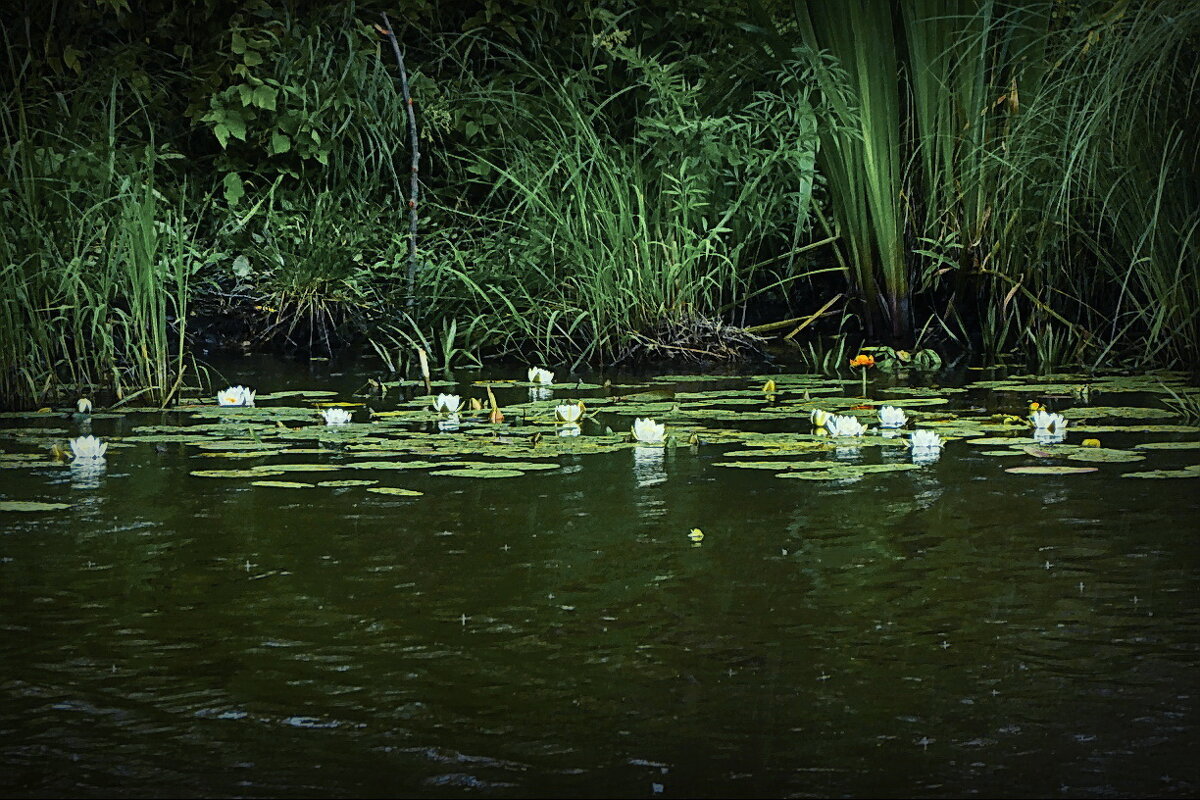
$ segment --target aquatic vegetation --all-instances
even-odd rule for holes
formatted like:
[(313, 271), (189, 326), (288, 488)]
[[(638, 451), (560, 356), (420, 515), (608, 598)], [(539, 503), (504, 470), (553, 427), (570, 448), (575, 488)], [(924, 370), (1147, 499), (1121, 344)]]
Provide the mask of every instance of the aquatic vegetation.
[(216, 397), (218, 405), (223, 406), (233, 406), (252, 407), (255, 403), (255, 392), (243, 386), (239, 385), (237, 386), (231, 386), (224, 390), (218, 393)]
[(1064, 434), (1066, 429), (1067, 423), (1062, 414), (1048, 412), (1042, 407), (1037, 407), (1029, 417), (1029, 421), (1036, 431), (1051, 431), (1057, 434)]
[(910, 438), (910, 446), (914, 451), (923, 450), (939, 450), (944, 446), (944, 442), (941, 438), (935, 431), (923, 429), (914, 430)]
[(543, 368), (537, 367), (531, 367), (528, 371), (528, 381), (532, 383), (549, 385), (553, 383), (554, 373)]
[(447, 414), (454, 414), (458, 412), (462, 405), (461, 397), (459, 395), (445, 394), (438, 394), (433, 402), (433, 407), (438, 413)]
[(103, 461), (108, 447), (107, 443), (92, 435), (88, 435), (71, 439), (69, 443), (75, 462)]
[(880, 426), (884, 428), (898, 428), (904, 426), (907, 421), (907, 417), (905, 413), (902, 409), (892, 406), (883, 406), (878, 409), (878, 417)]
[(872, 355), (860, 353), (850, 360), (849, 365), (853, 368), (867, 368), (875, 366), (875, 360)]
[(321, 415), (326, 425), (343, 425), (351, 422), (352, 416), (350, 412), (341, 408), (329, 408), (320, 410)]
[(831, 437), (863, 436), (866, 432), (866, 428), (856, 417), (845, 415), (828, 415), (824, 427)]
[(647, 443), (652, 443), (663, 442), (665, 435), (665, 425), (657, 422), (650, 418), (636, 418), (631, 428), (631, 432), (634, 440), (638, 442)]
[(555, 407), (555, 417), (558, 422), (568, 424), (576, 424), (582, 417), (585, 408), (584, 403), (581, 401), (575, 404), (560, 404)]

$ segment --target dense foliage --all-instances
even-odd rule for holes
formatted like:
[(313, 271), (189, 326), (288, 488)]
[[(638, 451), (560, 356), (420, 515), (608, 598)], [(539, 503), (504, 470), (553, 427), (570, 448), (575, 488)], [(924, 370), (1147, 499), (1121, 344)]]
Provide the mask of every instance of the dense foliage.
[[(68, 385), (96, 384), (170, 400), (194, 348), (294, 346), (317, 351), (368, 345), (399, 369), (420, 345), (442, 364), (516, 352), (545, 363), (615, 362), (690, 326), (766, 322), (833, 310), (807, 331), (834, 331), (906, 345), (935, 338), (994, 360), (1014, 354), (1047, 369), (1063, 363), (1179, 364), (1200, 342), (1196, 85), (1200, 10), (1185, 0), (1006, 4), (984, 0), (831, 3), (559, 2), (198, 2), (33, 2), (1, 23), (7, 59), (0, 125), (0, 394), (7, 403), (41, 401)], [(388, 13), (406, 55), (421, 137), (419, 239), (415, 276), (407, 273), (409, 154), (405, 111), (380, 12)]]

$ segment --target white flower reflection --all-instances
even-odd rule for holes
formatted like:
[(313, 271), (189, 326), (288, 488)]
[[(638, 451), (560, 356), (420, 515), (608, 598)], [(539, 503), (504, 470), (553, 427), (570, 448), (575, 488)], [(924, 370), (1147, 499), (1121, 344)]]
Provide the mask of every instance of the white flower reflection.
[(635, 482), (639, 488), (643, 488), (660, 484), (666, 481), (666, 475), (664, 467), (664, 447), (644, 446), (634, 446), (633, 451), (634, 461), (633, 466)]
[(445, 418), (438, 420), (437, 425), (438, 429), (442, 431), (455, 431), (459, 429), (460, 425), (460, 416), (457, 414), (452, 414)]

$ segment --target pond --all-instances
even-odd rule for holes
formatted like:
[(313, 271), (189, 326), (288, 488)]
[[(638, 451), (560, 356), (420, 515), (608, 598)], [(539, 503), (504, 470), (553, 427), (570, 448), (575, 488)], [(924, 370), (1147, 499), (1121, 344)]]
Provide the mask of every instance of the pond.
[[(0, 643), (0, 794), (7, 796), (336, 796), (628, 797), (887, 796), (1195, 796), (1200, 790), (1198, 706), (1200, 546), (1200, 431), (1163, 410), (1161, 384), (1184, 385), (1179, 375), (1083, 380), (1075, 376), (983, 380), (935, 389), (875, 378), (866, 402), (858, 381), (778, 374), (773, 397), (761, 389), (767, 376), (599, 376), (537, 388), (514, 370), (491, 373), (505, 422), (489, 424), (487, 391), (473, 372), (433, 389), (483, 401), (454, 420), (430, 410), (424, 388), (407, 384), (364, 398), (367, 374), (246, 358), (222, 372), (258, 391), (255, 408), (218, 408), (210, 397), (170, 412), (4, 414), (0, 424), (0, 607), (5, 631)], [(102, 467), (50, 461), (48, 448), (86, 431), (109, 443)], [(813, 433), (811, 409), (845, 412), (870, 425), (866, 435), (832, 439)], [(1033, 436), (1023, 420), (1034, 400), (1066, 415), (1065, 441)], [(666, 423), (666, 443), (633, 445), (627, 432), (637, 416)], [(875, 405), (898, 403), (909, 419), (898, 438), (877, 429)], [(937, 430), (945, 447), (919, 458), (904, 444), (913, 429)], [(554, 423), (554, 405), (584, 400), (581, 436)], [(322, 426), (318, 402), (353, 402), (349, 426)], [(1028, 466), (1094, 469), (1051, 475), (1007, 471)], [(13, 511), (12, 500), (65, 505)]]

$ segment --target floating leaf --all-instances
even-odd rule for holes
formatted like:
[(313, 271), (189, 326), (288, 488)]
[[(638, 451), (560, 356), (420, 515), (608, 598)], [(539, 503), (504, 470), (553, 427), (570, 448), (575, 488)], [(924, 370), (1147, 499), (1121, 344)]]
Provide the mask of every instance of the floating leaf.
[(1009, 467), (1005, 471), (1009, 473), (1020, 474), (1051, 475), (1060, 475), (1081, 474), (1099, 471), (1097, 467), (1082, 467), (1039, 465), (1033, 466)]
[(279, 488), (288, 488), (292, 489), (301, 488), (314, 488), (315, 484), (312, 483), (289, 481), (257, 480), (251, 482), (251, 485), (256, 486)]
[(1122, 417), (1150, 419), (1170, 418), (1176, 416), (1173, 412), (1164, 409), (1141, 407), (1085, 407), (1068, 408), (1061, 412), (1065, 419), (1077, 419), (1101, 417)]
[(54, 511), (70, 508), (71, 504), (65, 503), (26, 501), (0, 501), (0, 512), (31, 512)]
[(347, 479), (343, 480), (333, 480), (321, 481), (316, 484), (320, 487), (333, 488), (368, 486), (375, 485), (378, 481), (361, 479)]
[(1200, 465), (1195, 465), (1180, 469), (1169, 469), (1127, 472), (1122, 474), (1121, 477), (1126, 478), (1155, 479), (1192, 478), (1200, 478)]
[(1160, 450), (1185, 450), (1200, 449), (1200, 442), (1196, 441), (1169, 441), (1165, 442), (1156, 442), (1142, 443), (1135, 446), (1137, 449)]
[(419, 491), (394, 487), (376, 487), (366, 490), (373, 493), (397, 496), (421, 496), (425, 493)]
[(327, 472), (340, 470), (340, 467), (327, 464), (272, 464), (253, 467), (252, 470), (260, 472), (265, 471), (271, 471), (276, 473), (283, 472), (318, 472), (323, 471)]
[(260, 478), (267, 475), (278, 475), (285, 474), (281, 471), (271, 471), (267, 469), (230, 469), (226, 470), (215, 469), (211, 470), (194, 470), (189, 473), (193, 476), (208, 478)]
[(524, 472), (519, 470), (497, 469), (465, 468), (461, 469), (454, 469), (434, 471), (431, 475), (460, 477), (471, 478), (502, 478), (519, 477), (525, 474)]

